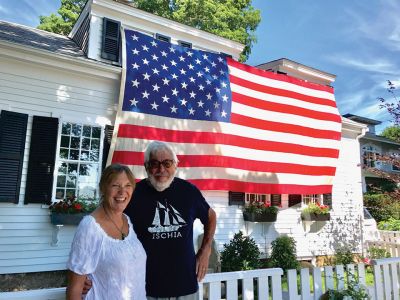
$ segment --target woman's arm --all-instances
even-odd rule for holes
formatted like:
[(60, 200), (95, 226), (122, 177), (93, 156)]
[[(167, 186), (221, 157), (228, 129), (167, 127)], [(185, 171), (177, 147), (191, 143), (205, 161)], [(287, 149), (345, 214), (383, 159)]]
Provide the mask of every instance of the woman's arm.
[(80, 300), (82, 299), (82, 295), (84, 284), (86, 279), (86, 275), (80, 275), (75, 273), (71, 271), (68, 271), (68, 275), (67, 296), (67, 300)]

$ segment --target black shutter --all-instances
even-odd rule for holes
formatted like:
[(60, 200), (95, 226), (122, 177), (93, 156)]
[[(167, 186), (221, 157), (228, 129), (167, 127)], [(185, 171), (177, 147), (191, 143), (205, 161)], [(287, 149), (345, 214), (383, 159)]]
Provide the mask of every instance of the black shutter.
[(18, 203), (19, 197), (22, 170), (25, 144), (28, 115), (26, 114), (17, 113), (3, 110), (0, 116), (0, 195), (0, 202), (11, 202)]
[(105, 18), (103, 20), (103, 37), (101, 57), (109, 60), (119, 62), (120, 44), (120, 22), (119, 22)]
[(300, 194), (290, 194), (288, 198), (288, 207), (289, 207), (293, 206), (302, 202), (302, 195)]
[(110, 148), (111, 142), (112, 139), (114, 126), (108, 125), (106, 125), (105, 128), (104, 140), (103, 145), (102, 167), (102, 169), (103, 171), (106, 166), (107, 160)]
[(281, 195), (279, 194), (271, 194), (271, 205), (274, 206), (280, 206), (281, 204)]
[(244, 205), (245, 197), (245, 193), (241, 192), (233, 192), (229, 191), (229, 205)]
[(52, 198), (53, 178), (57, 146), (58, 124), (58, 119), (56, 118), (34, 116), (33, 118), (30, 150), (27, 177), (27, 184), (25, 194), (25, 203), (43, 203), (50, 204)]

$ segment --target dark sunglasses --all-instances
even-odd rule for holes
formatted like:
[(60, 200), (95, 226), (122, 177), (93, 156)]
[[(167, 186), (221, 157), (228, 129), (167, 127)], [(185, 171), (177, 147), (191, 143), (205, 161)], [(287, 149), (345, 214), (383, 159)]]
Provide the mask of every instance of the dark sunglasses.
[(148, 167), (153, 169), (160, 168), (161, 165), (168, 169), (169, 168), (174, 164), (174, 161), (169, 159), (167, 159), (162, 161), (154, 160), (150, 160), (147, 164)]

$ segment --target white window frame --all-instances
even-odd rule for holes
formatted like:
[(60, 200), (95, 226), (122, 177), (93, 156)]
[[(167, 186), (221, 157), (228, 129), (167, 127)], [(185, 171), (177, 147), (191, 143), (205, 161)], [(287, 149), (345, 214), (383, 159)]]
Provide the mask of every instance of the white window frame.
[(375, 168), (376, 167), (380, 164), (380, 161), (378, 160), (378, 156), (382, 154), (380, 152), (375, 146), (371, 145), (364, 145), (362, 148), (362, 158), (363, 164), (369, 167)]
[[(62, 131), (63, 123), (68, 123), (79, 124), (83, 126), (99, 127), (100, 129), (99, 159), (97, 163), (98, 165), (98, 172), (96, 180), (97, 183), (99, 182), (101, 176), (101, 172), (103, 157), (103, 153), (104, 135), (105, 127), (104, 125), (92, 122), (82, 122), (80, 119), (79, 121), (73, 118), (69, 119), (70, 118), (65, 118), (59, 117), (59, 124), (57, 140), (57, 146), (55, 164), (54, 172), (53, 177), (52, 202), (57, 202), (61, 199), (56, 199), (56, 195), (58, 174), (58, 170), (62, 162), (69, 160), (61, 159), (59, 155), (60, 151), (61, 141), (61, 135)], [(100, 195), (99, 190), (98, 183), (96, 185), (96, 195)], [(72, 161), (77, 162), (74, 160), (70, 160)], [(78, 177), (79, 179), (79, 174)]]
[(311, 203), (315, 204), (317, 202), (321, 204), (323, 204), (323, 194), (302, 194), (302, 208), (305, 207), (306, 207)]

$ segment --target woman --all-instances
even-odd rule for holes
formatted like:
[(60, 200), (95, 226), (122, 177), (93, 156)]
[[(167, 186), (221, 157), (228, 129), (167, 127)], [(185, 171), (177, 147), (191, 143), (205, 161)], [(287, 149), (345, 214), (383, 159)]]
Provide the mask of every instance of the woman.
[(90, 215), (85, 217), (78, 226), (73, 242), (67, 266), (69, 270), (68, 278), (67, 295), (68, 300), (82, 299), (82, 293), (85, 280), (87, 275), (92, 281), (93, 285), (87, 294), (85, 299), (134, 299), (142, 300), (146, 299), (145, 286), (145, 276), (146, 254), (133, 229), (130, 220), (123, 212), (130, 200), (135, 186), (135, 178), (128, 167), (120, 164), (109, 165), (104, 171), (99, 184), (102, 200), (98, 208)]

